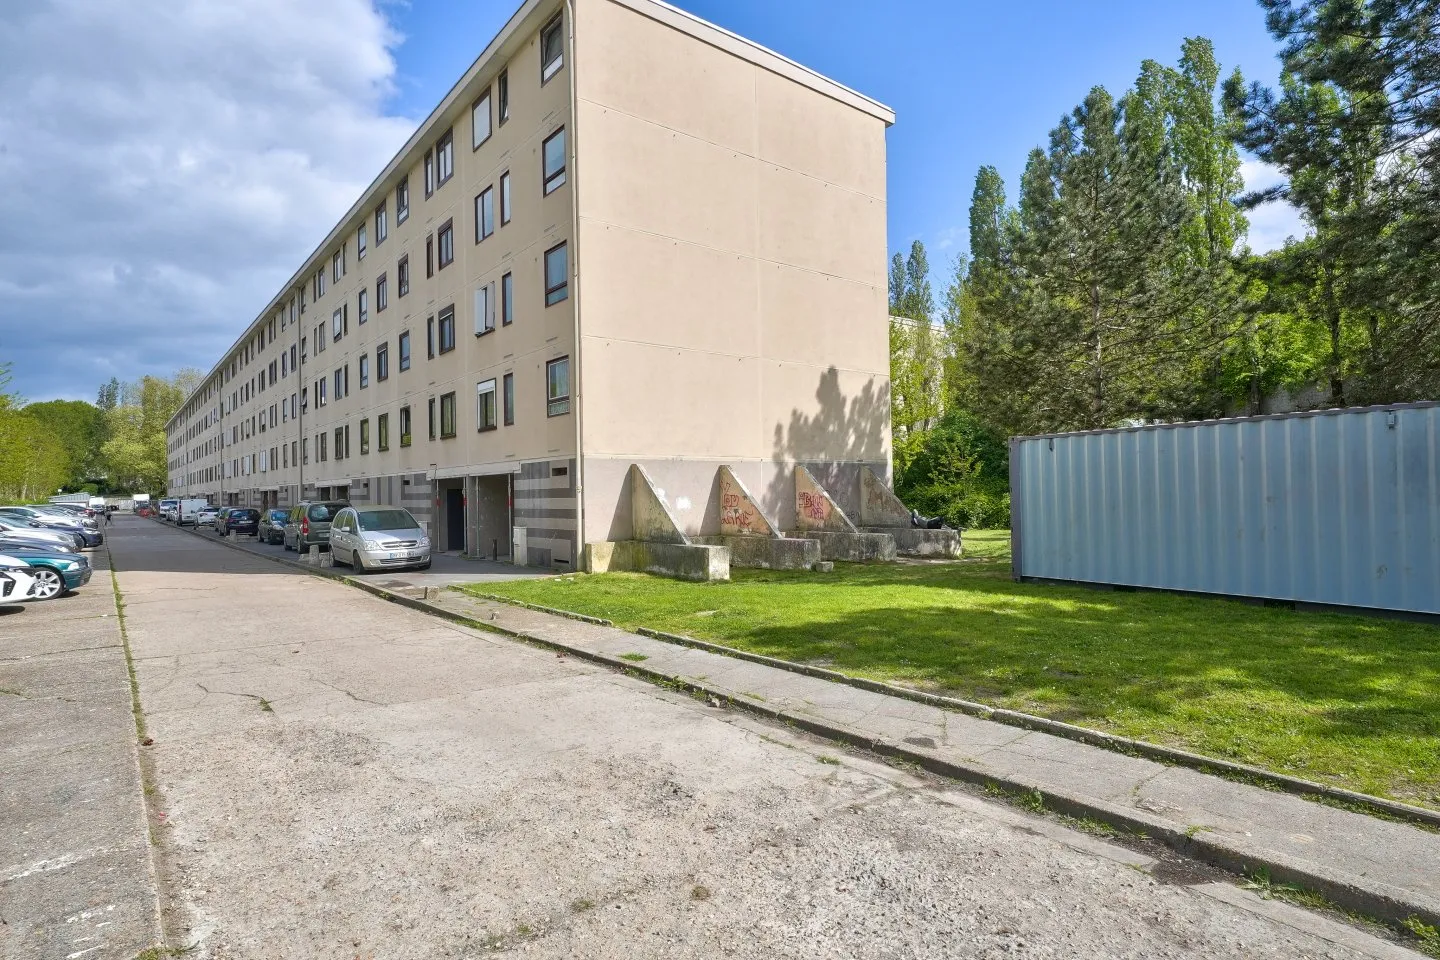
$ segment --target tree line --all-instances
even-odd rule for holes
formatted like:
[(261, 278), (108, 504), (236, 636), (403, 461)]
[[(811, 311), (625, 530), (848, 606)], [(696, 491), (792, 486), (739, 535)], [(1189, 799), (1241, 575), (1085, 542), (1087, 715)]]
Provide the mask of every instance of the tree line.
[(165, 491), (168, 474), (165, 425), (200, 380), (197, 371), (183, 370), (171, 377), (145, 376), (131, 383), (113, 378), (98, 389), (96, 402), (61, 400), (27, 403), (11, 389), (10, 367), (0, 362), (0, 502), (38, 502), (59, 493), (86, 492), (97, 494)]
[[(1405, 402), (1440, 398), (1440, 102), (1440, 4), (1433, 0), (1259, 0), (1280, 50), (1280, 86), (1248, 83), (1237, 69), (1225, 78), (1208, 39), (1186, 38), (1174, 66), (1145, 60), (1133, 86), (1118, 98), (1096, 86), (1027, 158), (1014, 203), (996, 167), (982, 166), (975, 178), (969, 214), (970, 255), (956, 259), (937, 299), (922, 243), (892, 260), (890, 277), (892, 403), (897, 491), (961, 526), (1008, 521), (1006, 436), (1255, 414), (1273, 409)], [(1247, 210), (1278, 199), (1295, 206), (1309, 235), (1259, 255), (1247, 246)], [(1283, 184), (1247, 193), (1241, 174), (1241, 148), (1279, 169)]]

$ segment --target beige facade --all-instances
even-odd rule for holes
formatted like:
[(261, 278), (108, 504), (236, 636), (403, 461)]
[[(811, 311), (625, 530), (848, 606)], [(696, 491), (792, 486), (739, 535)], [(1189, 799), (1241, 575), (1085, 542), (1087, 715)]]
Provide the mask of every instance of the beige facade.
[[(642, 463), (689, 534), (718, 532), (717, 468), (728, 464), (781, 527), (793, 526), (793, 465), (800, 462), (834, 485), (842, 504), (862, 465), (889, 470), (884, 132), (893, 118), (886, 108), (750, 43), (654, 0), (527, 3), (171, 422), (171, 492), (259, 506), (318, 495), (403, 503), (428, 522), (440, 548), (508, 555), (514, 527), (522, 527), (529, 563), (574, 565), (581, 543), (630, 537), (627, 468)], [(454, 172), (427, 196), (426, 177), (449, 130)], [(430, 406), (454, 394), (454, 429), (430, 435)], [(546, 254), (564, 244), (564, 290), (545, 275)], [(545, 162), (545, 142), (564, 130), (563, 176)], [(493, 233), (476, 243), (484, 190), (492, 190)], [(489, 137), (477, 136), (474, 107), (489, 95)], [(441, 230), (453, 229), (454, 262), (439, 266)], [(399, 222), (397, 188), (408, 182), (409, 216)], [(494, 424), (478, 392), (494, 381)], [(440, 327), (453, 308), (454, 349)], [(401, 370), (401, 337), (409, 332), (409, 368)], [(400, 294), (401, 257), (408, 259), (408, 293)], [(513, 392), (513, 423), (506, 423), (506, 378)], [(498, 116), (502, 71), (509, 117)], [(408, 445), (399, 436), (405, 408), (411, 425)], [(500, 194), (508, 172), (509, 202), (503, 218)], [(377, 213), (383, 203), (387, 235), (380, 241)], [(379, 309), (381, 275), (389, 302)], [(389, 444), (379, 449), (382, 416)]]

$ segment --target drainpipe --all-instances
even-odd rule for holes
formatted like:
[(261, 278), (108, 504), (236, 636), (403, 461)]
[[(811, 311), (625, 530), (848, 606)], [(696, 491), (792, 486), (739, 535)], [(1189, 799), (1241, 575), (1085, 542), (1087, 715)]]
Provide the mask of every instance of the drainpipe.
[(582, 569), (585, 542), (584, 531), (583, 480), (584, 473), (582, 420), (584, 407), (581, 401), (581, 329), (580, 316), (582, 299), (579, 279), (580, 247), (579, 187), (580, 181), (577, 159), (579, 135), (578, 126), (579, 106), (577, 88), (576, 28), (574, 0), (565, 0), (568, 39), (570, 104), (572, 112), (568, 139), (570, 180), (572, 203), (572, 253), (569, 266), (576, 293), (572, 300), (574, 344), (572, 349), (571, 390), (572, 413), (575, 423), (575, 443), (576, 461), (574, 482), (576, 497), (576, 536), (575, 555), (572, 559), (572, 569)]
[[(303, 501), (304, 474), (303, 465), (305, 453), (304, 449), (305, 437), (303, 425), (303, 411), (306, 405), (297, 403), (295, 413), (298, 444), (297, 451), (298, 482), (295, 504)], [(302, 399), (305, 386), (304, 378), (301, 374), (301, 365), (304, 361), (301, 331), (303, 327), (297, 305), (296, 319), (294, 325), (294, 335), (297, 354), (297, 363), (291, 371), (297, 376), (295, 396), (297, 400)], [(291, 293), (298, 300), (299, 293)]]

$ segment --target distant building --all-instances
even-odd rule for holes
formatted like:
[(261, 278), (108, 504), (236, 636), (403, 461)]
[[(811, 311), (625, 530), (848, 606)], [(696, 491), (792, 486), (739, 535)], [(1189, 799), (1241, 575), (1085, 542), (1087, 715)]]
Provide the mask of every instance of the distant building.
[(583, 543), (628, 537), (625, 480), (630, 463), (643, 464), (689, 533), (712, 533), (716, 468), (730, 464), (783, 527), (793, 520), (793, 464), (805, 463), (844, 490), (857, 486), (861, 463), (888, 472), (890, 453), (887, 334), (885, 133), (894, 118), (890, 109), (757, 45), (655, 0), (547, 0), (523, 5), (404, 147), (218, 363), (168, 426), (171, 493), (259, 507), (317, 497), (403, 504), (428, 523), (440, 549), (509, 555), (513, 528), (525, 527), (531, 564), (574, 566)]

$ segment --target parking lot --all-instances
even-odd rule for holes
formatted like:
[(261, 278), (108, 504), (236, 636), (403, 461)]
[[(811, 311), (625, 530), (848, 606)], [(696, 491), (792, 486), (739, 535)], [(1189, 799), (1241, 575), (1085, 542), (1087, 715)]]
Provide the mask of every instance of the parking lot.
[[(402, 569), (365, 572), (341, 565), (340, 569), (346, 573), (370, 577), (385, 585), (427, 586), (440, 587), (463, 583), (492, 582), (532, 577), (555, 575), (555, 571), (518, 567), (505, 562), (464, 558), (454, 554), (437, 553), (432, 556), (432, 567), (428, 570)], [(294, 561), (300, 560), (298, 554), (279, 545), (262, 542), (256, 536), (234, 535), (223, 538), (224, 542), (256, 555)], [(218, 541), (222, 539), (208, 526), (185, 526), (184, 530)], [(173, 526), (170, 521), (146, 521)]]

